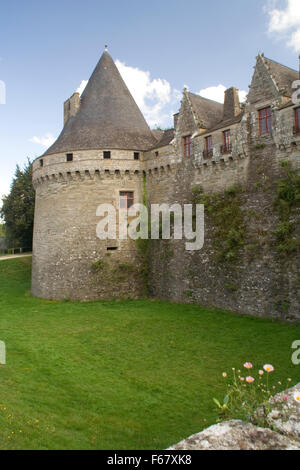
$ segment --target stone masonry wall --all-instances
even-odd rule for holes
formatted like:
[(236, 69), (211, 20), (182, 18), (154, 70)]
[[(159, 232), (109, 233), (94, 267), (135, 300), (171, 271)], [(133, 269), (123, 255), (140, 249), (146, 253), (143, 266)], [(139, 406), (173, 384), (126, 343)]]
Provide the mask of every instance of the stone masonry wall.
[[(97, 207), (103, 203), (111, 203), (119, 213), (119, 191), (134, 191), (135, 202), (142, 202), (142, 189), (140, 173), (140, 161), (135, 161), (131, 158), (120, 160), (101, 160), (99, 151), (74, 152), (74, 161), (67, 164), (65, 154), (53, 155), (44, 158), (44, 166), (40, 167), (38, 159), (33, 165), (33, 179), (36, 190), (35, 224), (34, 228), (32, 292), (34, 296), (52, 299), (92, 300), (101, 298), (126, 297), (134, 298), (144, 295), (144, 285), (140, 274), (141, 260), (134, 240), (100, 240), (96, 235), (96, 228), (100, 218), (96, 216)], [(118, 248), (110, 251), (109, 248)]]
[[(300, 266), (299, 256), (293, 254), (285, 256), (279, 254), (274, 242), (274, 232), (278, 225), (278, 215), (274, 207), (274, 200), (276, 192), (276, 180), (285, 174), (280, 164), (283, 160), (289, 162), (294, 169), (300, 169), (300, 138), (293, 135), (293, 108), (279, 109), (275, 102), (273, 108), (273, 132), (267, 135), (259, 135), (255, 109), (250, 104), (246, 111), (246, 115), (233, 132), (236, 137), (231, 154), (220, 159), (218, 148), (221, 129), (213, 133), (213, 142), (217, 144), (212, 158), (205, 161), (201, 156), (205, 138), (200, 135), (193, 138), (193, 154), (191, 158), (184, 158), (176, 164), (173, 183), (169, 186), (169, 193), (164, 196), (165, 184), (160, 187), (158, 182), (148, 191), (152, 203), (152, 192), (172, 202), (188, 203), (192, 202), (192, 188), (201, 187), (204, 193), (221, 192), (235, 185), (239, 185), (243, 190), (241, 197), (241, 209), (244, 215), (245, 229), (245, 241), (237, 260), (231, 263), (222, 263), (216, 259), (215, 236), (215, 228), (207, 215), (205, 221), (205, 242), (202, 250), (193, 252), (185, 251), (184, 240), (168, 241), (162, 240), (152, 242), (152, 258), (150, 282), (152, 296), (180, 302), (198, 302), (203, 305), (236, 311), (242, 313), (282, 319), (300, 320), (299, 278)], [(295, 214), (297, 227), (294, 236), (299, 236), (299, 212)], [(177, 129), (177, 149), (180, 144), (181, 132)]]

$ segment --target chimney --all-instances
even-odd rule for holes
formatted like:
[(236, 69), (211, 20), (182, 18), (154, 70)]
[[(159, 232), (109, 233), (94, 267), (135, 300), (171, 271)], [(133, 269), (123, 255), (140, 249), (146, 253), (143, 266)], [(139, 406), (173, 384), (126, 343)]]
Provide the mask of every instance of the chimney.
[(173, 115), (174, 124), (174, 128), (176, 129), (178, 120), (179, 112)]
[(76, 91), (69, 99), (64, 102), (64, 124), (65, 126), (67, 122), (71, 116), (75, 116), (77, 113), (79, 109), (80, 105), (80, 94)]
[(241, 113), (241, 108), (239, 100), (238, 88), (232, 87), (225, 91), (225, 96), (223, 112), (223, 119), (228, 119), (236, 116)]

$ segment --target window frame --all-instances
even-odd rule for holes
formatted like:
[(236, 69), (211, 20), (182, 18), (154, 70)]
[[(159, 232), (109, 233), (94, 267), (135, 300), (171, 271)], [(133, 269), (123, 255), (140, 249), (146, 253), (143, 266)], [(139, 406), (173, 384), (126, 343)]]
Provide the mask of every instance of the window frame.
[[(258, 111), (259, 127), (259, 131), (260, 135), (263, 135), (270, 134), (272, 130), (272, 111), (271, 106), (267, 106), (267, 107), (259, 109)], [(264, 125), (265, 129), (263, 132), (262, 126), (262, 122), (264, 122)], [(263, 112), (265, 113), (262, 117), (261, 113)], [(269, 109), (269, 113), (268, 115), (268, 111)], [(270, 125), (269, 127), (269, 123), (270, 121)]]
[[(210, 152), (211, 151), (213, 147), (212, 140), (212, 135), (210, 135), (205, 137), (205, 148), (206, 152)], [(210, 143), (210, 145), (207, 144)]]
[(183, 137), (184, 149), (184, 156), (186, 157), (190, 157), (192, 153), (191, 150), (191, 134)]
[(230, 129), (228, 129), (223, 131), (223, 140), (224, 146), (226, 150), (230, 149), (231, 141), (231, 133)]
[(66, 153), (66, 162), (72, 162), (73, 160), (73, 153)]
[(134, 152), (134, 159), (135, 161), (140, 160), (140, 152)]
[(294, 109), (294, 121), (296, 134), (299, 134), (300, 132), (300, 106), (299, 106), (295, 108)]
[[(128, 210), (134, 203), (134, 191), (120, 191), (119, 194), (119, 208), (122, 209)], [(125, 201), (125, 207), (121, 207), (121, 201)], [(133, 202), (129, 205), (129, 201)], [(132, 196), (127, 196), (130, 195)]]

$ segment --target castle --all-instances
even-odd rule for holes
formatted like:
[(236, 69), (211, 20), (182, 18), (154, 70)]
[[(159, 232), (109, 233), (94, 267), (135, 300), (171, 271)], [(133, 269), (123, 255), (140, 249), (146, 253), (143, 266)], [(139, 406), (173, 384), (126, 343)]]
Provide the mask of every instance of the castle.
[[(150, 129), (124, 82), (109, 53), (105, 50), (81, 96), (75, 92), (64, 104), (64, 128), (55, 143), (33, 163), (33, 182), (36, 193), (33, 254), (32, 292), (34, 296), (50, 299), (88, 300), (117, 297), (137, 298), (144, 295), (144, 281), (140, 275), (143, 262), (135, 240), (101, 240), (96, 237), (96, 227), (99, 220), (95, 213), (100, 203), (112, 203), (118, 212), (120, 206), (129, 207), (133, 202), (162, 203), (190, 203), (193, 188), (200, 187), (204, 193), (221, 192), (236, 184), (246, 189), (248, 210), (261, 215), (264, 230), (268, 231), (273, 223), (270, 194), (259, 189), (260, 182), (274, 181), (280, 174), (280, 162), (287, 161), (297, 170), (300, 166), (300, 105), (294, 104), (292, 98), (294, 82), (300, 78), (298, 72), (258, 54), (247, 100), (241, 105), (237, 89), (233, 87), (225, 91), (224, 105), (184, 90), (180, 110), (174, 117), (174, 128), (166, 131)], [(253, 314), (296, 318), (300, 309), (297, 285), (297, 268), (293, 261), (287, 261), (283, 267), (271, 249), (260, 246), (259, 253), (250, 260), (242, 254), (234, 267), (218, 266), (212, 257), (211, 241), (208, 233), (206, 248), (198, 253), (186, 253), (180, 241), (172, 241), (172, 254), (167, 258), (165, 245), (157, 243), (152, 249), (148, 277), (150, 295), (179, 301), (192, 299), (201, 303)], [(226, 289), (230, 282), (236, 281), (236, 289)], [(259, 222), (253, 222), (251, 226), (253, 231)], [(284, 301), (288, 306), (284, 313)]]

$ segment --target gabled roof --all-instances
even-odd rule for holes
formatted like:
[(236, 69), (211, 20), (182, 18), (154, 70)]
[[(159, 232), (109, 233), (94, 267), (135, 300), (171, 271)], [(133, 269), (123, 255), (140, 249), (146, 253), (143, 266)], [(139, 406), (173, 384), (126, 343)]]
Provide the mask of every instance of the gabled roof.
[(198, 121), (206, 128), (210, 128), (214, 126), (222, 119), (223, 115), (223, 104), (217, 102), (192, 93), (188, 92), (188, 96), (190, 100), (192, 107)]
[(153, 150), (154, 149), (169, 145), (172, 140), (173, 140), (175, 133), (175, 129), (174, 128), (170, 129), (164, 130), (160, 140), (153, 146)]
[(295, 70), (281, 64), (273, 60), (267, 58), (262, 55), (262, 57), (266, 66), (275, 82), (277, 86), (279, 91), (282, 89), (286, 89), (286, 93), (283, 93), (287, 96), (292, 96), (292, 82), (299, 79), (299, 73)]
[(68, 120), (56, 142), (46, 151), (45, 155), (73, 150), (96, 149), (146, 150), (154, 145), (156, 141), (142, 114), (129, 91), (109, 53), (105, 51), (97, 65), (81, 97), (80, 107), (76, 115)]
[(244, 111), (240, 111), (242, 112), (238, 115), (230, 118), (221, 120), (221, 121), (211, 128), (207, 129), (208, 130), (204, 133), (209, 133), (219, 129), (225, 128), (238, 123), (241, 121), (244, 114)]

